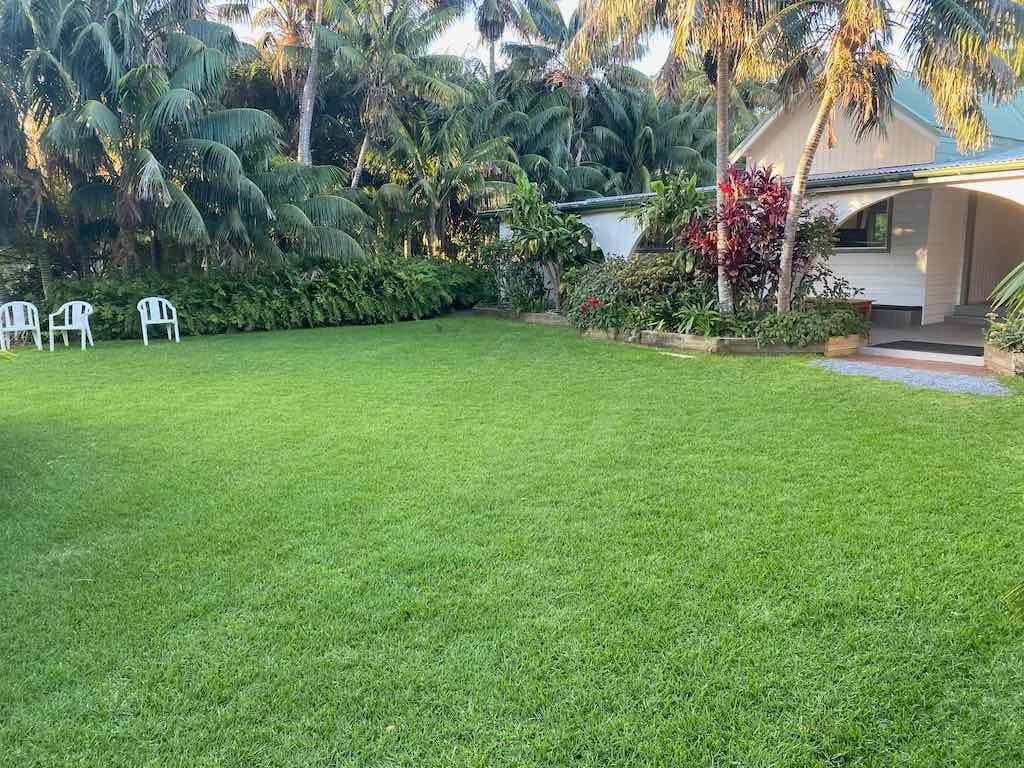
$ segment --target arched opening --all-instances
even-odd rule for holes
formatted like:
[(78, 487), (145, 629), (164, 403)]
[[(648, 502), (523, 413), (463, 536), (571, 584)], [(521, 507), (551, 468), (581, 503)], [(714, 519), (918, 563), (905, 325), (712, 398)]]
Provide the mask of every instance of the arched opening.
[(991, 290), (1012, 269), (1024, 260), (1024, 184), (1018, 179), (913, 186), (909, 188), (824, 192), (812, 198), (815, 203), (833, 205), (841, 222), (832, 268), (874, 302), (872, 343), (946, 347), (980, 356)]

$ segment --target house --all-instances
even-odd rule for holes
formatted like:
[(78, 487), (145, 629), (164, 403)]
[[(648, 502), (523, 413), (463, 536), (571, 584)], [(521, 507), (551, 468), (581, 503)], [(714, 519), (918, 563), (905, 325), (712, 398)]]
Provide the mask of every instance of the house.
[[(833, 131), (837, 140), (831, 148), (823, 143), (814, 162), (808, 187), (811, 205), (832, 205), (841, 224), (832, 267), (875, 302), (875, 326), (905, 328), (900, 334), (927, 337), (929, 328), (946, 330), (980, 345), (981, 329), (992, 289), (1024, 256), (1024, 101), (985, 108), (993, 133), (990, 149), (968, 157), (957, 152), (955, 140), (938, 126), (930, 98), (911, 80), (900, 80), (894, 89), (894, 111), (883, 135), (870, 134), (858, 140), (846, 115), (837, 115)], [(733, 160), (765, 166), (785, 177), (793, 173), (816, 106), (811, 103), (770, 114), (733, 153)], [(597, 244), (608, 254), (634, 254), (643, 236), (628, 212), (649, 195), (638, 194), (561, 204), (560, 209), (577, 213), (593, 230)]]

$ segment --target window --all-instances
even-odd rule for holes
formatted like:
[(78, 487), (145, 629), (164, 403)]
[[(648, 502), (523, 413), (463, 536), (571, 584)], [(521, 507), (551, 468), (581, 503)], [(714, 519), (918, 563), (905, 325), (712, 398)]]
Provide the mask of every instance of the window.
[(837, 247), (843, 249), (888, 250), (891, 230), (891, 199), (876, 204), (859, 212), (842, 223), (837, 230)]

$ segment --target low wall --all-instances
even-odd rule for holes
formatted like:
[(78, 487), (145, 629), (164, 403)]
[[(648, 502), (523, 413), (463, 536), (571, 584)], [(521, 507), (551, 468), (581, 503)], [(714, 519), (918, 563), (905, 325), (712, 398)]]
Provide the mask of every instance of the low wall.
[[(592, 339), (642, 345), (679, 352), (697, 352), (714, 354), (751, 355), (823, 354), (827, 357), (841, 357), (855, 353), (862, 340), (861, 336), (833, 337), (826, 343), (797, 347), (780, 344), (760, 345), (756, 339), (743, 337), (714, 337), (658, 331), (641, 331), (630, 329), (590, 329), (579, 333), (584, 337)], [(559, 326), (570, 326), (566, 318), (553, 312), (537, 313), (522, 313), (499, 307), (478, 307), (474, 311), (481, 314), (537, 324)]]
[(581, 334), (587, 338), (636, 344), (681, 352), (696, 352), (716, 354), (749, 355), (810, 354), (821, 354), (825, 352), (825, 344), (818, 344), (800, 348), (784, 345), (759, 345), (756, 339), (740, 337), (711, 337), (696, 335), (654, 331), (633, 331), (590, 329)]
[(521, 321), (533, 324), (559, 326), (569, 326), (568, 320), (562, 315), (552, 312), (528, 313), (500, 307), (478, 306), (474, 309), (474, 313)]

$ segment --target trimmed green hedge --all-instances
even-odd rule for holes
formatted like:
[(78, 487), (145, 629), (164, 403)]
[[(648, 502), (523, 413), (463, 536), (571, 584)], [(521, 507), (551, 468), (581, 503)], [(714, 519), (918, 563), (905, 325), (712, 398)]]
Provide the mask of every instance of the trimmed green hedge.
[(220, 273), (172, 280), (160, 276), (63, 281), (55, 284), (50, 299), (45, 302), (48, 311), (73, 298), (90, 302), (96, 311), (89, 322), (97, 339), (137, 338), (141, 335), (136, 304), (141, 297), (156, 295), (168, 298), (177, 308), (182, 333), (205, 335), (231, 332), (390, 322), (428, 317), (456, 309), (471, 307), (486, 296), (489, 279), (484, 273), (466, 266), (425, 261), (373, 259), (323, 267), (308, 273), (290, 270), (263, 273), (253, 276)]

